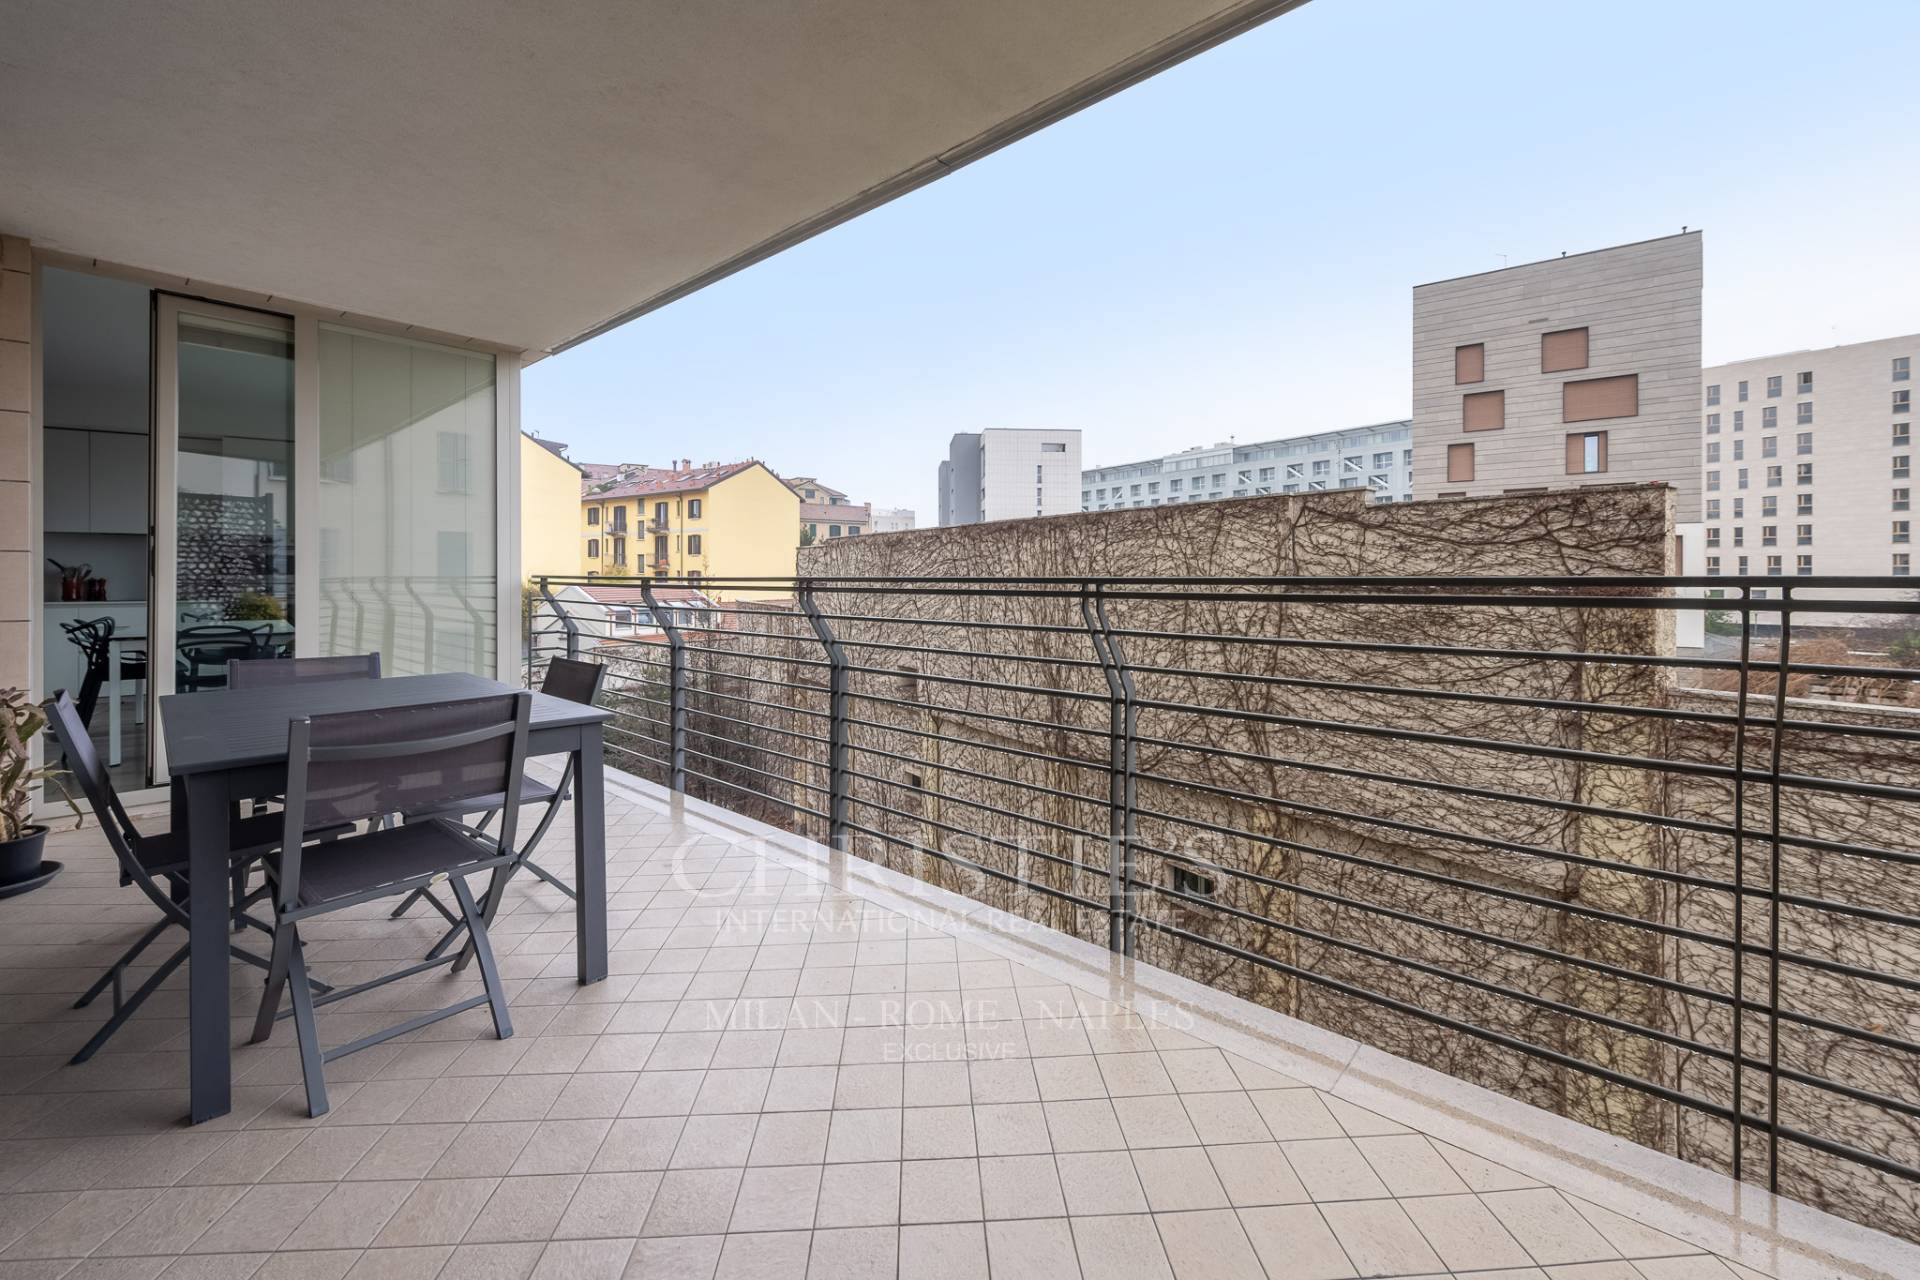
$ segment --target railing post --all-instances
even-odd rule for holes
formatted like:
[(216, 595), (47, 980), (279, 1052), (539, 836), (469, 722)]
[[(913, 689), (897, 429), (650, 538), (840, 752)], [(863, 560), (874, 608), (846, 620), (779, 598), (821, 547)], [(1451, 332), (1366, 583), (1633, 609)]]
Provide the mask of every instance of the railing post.
[(848, 698), (848, 668), (844, 653), (827, 620), (820, 611), (810, 583), (803, 580), (797, 584), (798, 600), (825, 652), (829, 663), (829, 845), (841, 852), (847, 852), (850, 799), (850, 732)]
[(567, 637), (567, 658), (578, 660), (580, 654), (579, 632), (577, 624), (553, 595), (548, 577), (542, 575), (538, 580), (540, 594), (558, 618)]
[(666, 635), (669, 647), (669, 709), (670, 787), (677, 792), (685, 792), (687, 771), (687, 652), (684, 638), (669, 611), (660, 606), (650, 581), (642, 581), (641, 592), (651, 617)]
[(1109, 949), (1128, 957), (1134, 954), (1136, 897), (1134, 871), (1135, 818), (1137, 775), (1135, 686), (1121, 646), (1112, 631), (1100, 583), (1082, 589), (1081, 612), (1109, 687)]
[(1783, 737), (1787, 729), (1786, 706), (1791, 667), (1792, 586), (1783, 584), (1780, 603), (1774, 702), (1771, 718), (1770, 754), (1768, 767), (1770, 798), (1769, 827), (1770, 843), (1768, 881), (1769, 927), (1768, 948), (1768, 1068), (1767, 1079), (1768, 1189), (1777, 1194), (1780, 1188), (1780, 1126), (1779, 1122), (1781, 1035), (1782, 857), (1781, 853), (1782, 813)]

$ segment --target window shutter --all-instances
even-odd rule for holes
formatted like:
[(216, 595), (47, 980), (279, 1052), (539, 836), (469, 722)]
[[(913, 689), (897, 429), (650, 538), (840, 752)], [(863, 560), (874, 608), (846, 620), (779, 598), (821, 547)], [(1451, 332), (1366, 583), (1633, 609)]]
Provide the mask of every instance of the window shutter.
[(1589, 366), (1589, 330), (1583, 327), (1546, 333), (1541, 337), (1541, 373), (1583, 369)]
[(1484, 381), (1484, 344), (1458, 345), (1455, 350), (1455, 384), (1469, 384)]
[(1638, 416), (1638, 374), (1567, 382), (1563, 384), (1563, 421), (1567, 423)]
[(1463, 443), (1449, 445), (1447, 453), (1447, 479), (1449, 483), (1471, 482), (1474, 478), (1474, 445)]
[(1463, 428), (1468, 432), (1500, 429), (1504, 427), (1504, 391), (1477, 392), (1463, 395)]

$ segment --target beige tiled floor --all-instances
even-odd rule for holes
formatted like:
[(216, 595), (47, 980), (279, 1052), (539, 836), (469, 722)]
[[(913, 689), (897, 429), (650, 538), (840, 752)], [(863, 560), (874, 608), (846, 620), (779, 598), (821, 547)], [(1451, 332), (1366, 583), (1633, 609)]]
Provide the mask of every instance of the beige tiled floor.
[[(1043, 974), (765, 849), (677, 821), (624, 792), (609, 804), (612, 977), (591, 988), (576, 985), (569, 904), (525, 879), (494, 932), (511, 992), (516, 1035), (498, 1042), (482, 1009), (331, 1066), (332, 1113), (308, 1119), (288, 1027), (267, 1046), (236, 1049), (233, 1114), (208, 1126), (184, 1127), (183, 1001), (177, 980), (90, 1065), (65, 1064), (103, 1015), (69, 1003), (151, 916), (134, 891), (121, 888), (94, 832), (57, 835), (52, 852), (68, 869), (50, 888), (0, 906), (0, 1280), (70, 1277), (336, 1278), (693, 1277), (1268, 1277), (1482, 1275), (1524, 1280), (1750, 1280), (1759, 1274), (1323, 1093), (1184, 1030)], [(349, 982), (418, 956), (438, 932), (425, 912), (397, 923), (373, 908), (315, 922), (306, 933), (316, 974)], [(322, 1038), (333, 1044), (473, 985), (437, 972), (323, 1011)], [(244, 1041), (258, 974), (235, 966), (236, 1042)], [(543, 859), (557, 869), (571, 862), (561, 837)]]

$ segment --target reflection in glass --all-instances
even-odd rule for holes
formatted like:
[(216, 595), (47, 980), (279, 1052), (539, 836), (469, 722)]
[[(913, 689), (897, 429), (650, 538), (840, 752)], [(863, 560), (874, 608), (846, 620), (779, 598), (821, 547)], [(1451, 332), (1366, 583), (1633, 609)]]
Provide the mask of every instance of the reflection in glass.
[(181, 312), (178, 333), (177, 622), (174, 687), (181, 692), (224, 687), (226, 660), (290, 655), (293, 641), (293, 367), (291, 334), (284, 327)]
[(388, 674), (461, 671), (492, 675), (495, 664), (495, 362), (491, 355), (323, 325), (319, 333), (320, 413), (318, 653), (342, 654), (380, 651)]

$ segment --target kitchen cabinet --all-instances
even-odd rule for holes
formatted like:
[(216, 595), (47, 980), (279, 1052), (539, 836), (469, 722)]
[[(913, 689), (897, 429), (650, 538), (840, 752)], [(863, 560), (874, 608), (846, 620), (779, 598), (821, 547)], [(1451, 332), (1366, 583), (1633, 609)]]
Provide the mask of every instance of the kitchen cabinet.
[(44, 528), (50, 532), (89, 532), (91, 507), (89, 451), (91, 432), (49, 428), (44, 431)]
[(90, 432), (90, 529), (97, 533), (147, 534), (149, 527), (149, 439), (146, 435), (112, 432)]
[(44, 526), (47, 532), (145, 534), (149, 531), (150, 485), (149, 437), (135, 433), (49, 428), (45, 431), (45, 485)]

